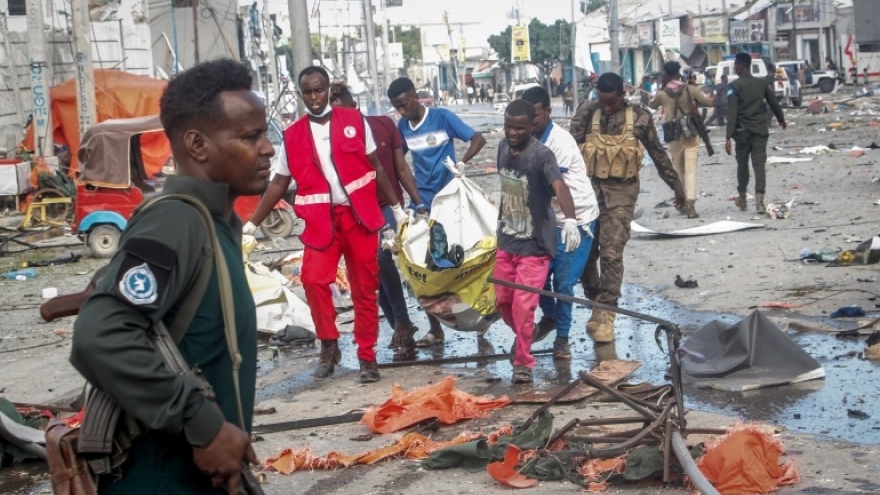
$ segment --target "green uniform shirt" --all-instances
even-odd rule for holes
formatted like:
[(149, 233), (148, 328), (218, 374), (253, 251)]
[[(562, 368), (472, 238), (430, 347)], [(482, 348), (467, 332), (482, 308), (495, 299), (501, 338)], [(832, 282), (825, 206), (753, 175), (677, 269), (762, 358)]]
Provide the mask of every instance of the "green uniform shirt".
[(744, 74), (730, 84), (727, 93), (727, 97), (729, 110), (726, 137), (731, 140), (735, 132), (745, 130), (757, 135), (768, 136), (769, 131), (764, 103), (765, 99), (781, 126), (784, 121), (784, 114), (775, 97), (775, 93), (765, 78), (757, 78), (750, 74)]
[[(677, 190), (680, 186), (679, 178), (663, 145), (659, 140), (651, 113), (643, 107), (637, 105), (633, 107), (634, 114), (633, 133), (635, 138), (639, 140), (654, 163), (660, 177), (672, 190)], [(579, 105), (570, 123), (570, 132), (579, 146), (586, 142), (586, 135), (593, 131), (592, 126), (593, 112), (598, 111), (602, 112), (600, 118), (600, 133), (616, 135), (623, 133), (626, 121), (625, 108), (631, 105), (628, 101), (624, 101), (623, 108), (609, 117), (600, 108), (597, 100), (588, 100)]]
[[(197, 277), (209, 233), (199, 213), (186, 203), (171, 200), (154, 205), (140, 213), (128, 226), (120, 242), (121, 248), (111, 261), (95, 292), (82, 307), (74, 327), (71, 363), (93, 385), (110, 395), (127, 411), (153, 431), (135, 441), (121, 482), (102, 487), (118, 493), (178, 493), (211, 492), (210, 481), (193, 466), (191, 446), (205, 446), (214, 438), (225, 420), (238, 426), (239, 419), (232, 377), (232, 365), (226, 344), (217, 277), (213, 272), (202, 301), (179, 347), (189, 364), (200, 368), (217, 396), (216, 406), (204, 398), (193, 386), (165, 368), (163, 359), (147, 341), (145, 331), (160, 319), (169, 325)], [(190, 177), (178, 176), (167, 179), (164, 193), (190, 195), (201, 201), (213, 215), (215, 227), (231, 276), (239, 348), (243, 359), (240, 370), (241, 398), (246, 429), (250, 431), (255, 393), (256, 369), (256, 319), (254, 302), (247, 283), (242, 262), (240, 233), (242, 222), (233, 214), (228, 217), (228, 186)]]

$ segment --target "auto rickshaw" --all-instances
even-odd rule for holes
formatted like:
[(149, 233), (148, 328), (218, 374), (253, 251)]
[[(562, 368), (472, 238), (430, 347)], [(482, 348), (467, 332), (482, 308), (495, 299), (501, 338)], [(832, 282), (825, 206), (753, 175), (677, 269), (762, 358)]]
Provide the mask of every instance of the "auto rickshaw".
[[(136, 118), (107, 120), (89, 129), (83, 138), (77, 155), (80, 165), (74, 200), (72, 232), (82, 238), (94, 256), (109, 257), (117, 250), (121, 235), (134, 211), (144, 200), (158, 193), (165, 180), (161, 177), (150, 177), (144, 167), (144, 153), (158, 154), (164, 164), (170, 157), (170, 148), (158, 115)], [(295, 224), (293, 210), (286, 201), (280, 200), (261, 226), (262, 232), (268, 237), (286, 237), (293, 233)], [(260, 200), (259, 196), (238, 198), (233, 208), (240, 218), (247, 219), (252, 215)], [(166, 167), (163, 172), (174, 172)]]

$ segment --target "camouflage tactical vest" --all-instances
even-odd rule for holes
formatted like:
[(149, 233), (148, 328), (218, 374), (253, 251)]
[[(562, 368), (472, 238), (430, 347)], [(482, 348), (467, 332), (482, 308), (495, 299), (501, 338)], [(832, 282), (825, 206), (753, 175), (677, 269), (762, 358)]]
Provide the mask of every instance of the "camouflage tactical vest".
[(643, 152), (641, 147), (633, 132), (634, 112), (632, 107), (625, 107), (625, 129), (620, 135), (602, 134), (600, 130), (600, 110), (596, 109), (593, 113), (591, 132), (586, 136), (586, 141), (580, 147), (582, 155), (586, 163), (588, 176), (603, 179), (609, 178), (618, 179), (631, 179), (637, 176), (642, 164)]

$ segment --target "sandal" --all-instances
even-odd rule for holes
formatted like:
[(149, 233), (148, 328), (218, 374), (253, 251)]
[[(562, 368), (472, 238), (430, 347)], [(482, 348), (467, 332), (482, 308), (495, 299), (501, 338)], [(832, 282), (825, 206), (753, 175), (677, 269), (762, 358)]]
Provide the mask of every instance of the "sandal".
[(403, 361), (414, 361), (416, 357), (416, 351), (415, 346), (416, 344), (414, 339), (410, 339), (410, 340), (406, 345), (396, 348), (396, 349), (392, 356), (392, 361), (396, 362)]
[(430, 347), (444, 343), (444, 337), (439, 337), (434, 334), (429, 332), (426, 336), (416, 341), (415, 344), (416, 347)]
[(410, 344), (418, 330), (415, 326), (410, 323), (406, 325), (397, 324), (388, 346), (389, 349), (395, 349), (404, 347)]
[(527, 367), (523, 366), (513, 366), (513, 382), (521, 384), (533, 382), (533, 373), (531, 369)]

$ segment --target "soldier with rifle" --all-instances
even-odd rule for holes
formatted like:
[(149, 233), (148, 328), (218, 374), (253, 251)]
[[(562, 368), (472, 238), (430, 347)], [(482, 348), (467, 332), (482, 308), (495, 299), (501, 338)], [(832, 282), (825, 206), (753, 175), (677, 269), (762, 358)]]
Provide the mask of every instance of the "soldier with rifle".
[(668, 144), (672, 163), (680, 179), (684, 183), (686, 202), (681, 212), (691, 219), (700, 217), (695, 208), (697, 189), (697, 167), (700, 138), (704, 141), (710, 156), (715, 152), (708, 138), (702, 118), (697, 111), (696, 106), (713, 107), (713, 102), (697, 86), (683, 82), (680, 75), (681, 65), (677, 62), (671, 61), (664, 64), (661, 78), (662, 90), (658, 91), (654, 98), (649, 104), (651, 109), (663, 108), (664, 118), (663, 128), (664, 132), (664, 139)]
[[(241, 261), (241, 222), (231, 208), (237, 196), (263, 194), (268, 184), (273, 147), (267, 136), (266, 107), (251, 90), (253, 80), (247, 67), (230, 59), (205, 62), (177, 75), (169, 83), (160, 103), (160, 117), (178, 168), (178, 175), (168, 178), (162, 195), (175, 195), (138, 211), (122, 235), (121, 246), (80, 311), (75, 326), (70, 361), (94, 389), (86, 405), (86, 417), (97, 409), (90, 406), (95, 390), (105, 396), (138, 425), (138, 434), (129, 435), (125, 452), (114, 451), (106, 472), (97, 479), (98, 494), (239, 494), (246, 484), (242, 464), (257, 461), (250, 439), (256, 380), (256, 317), (254, 304)], [(176, 343), (176, 354), (196, 369), (179, 372), (150, 332), (165, 325)], [(89, 430), (84, 419), (78, 447), (81, 453)], [(187, 323), (178, 331), (180, 317), (185, 314)], [(207, 250), (205, 239), (213, 239), (213, 249)], [(123, 453), (126, 461), (117, 463)]]

